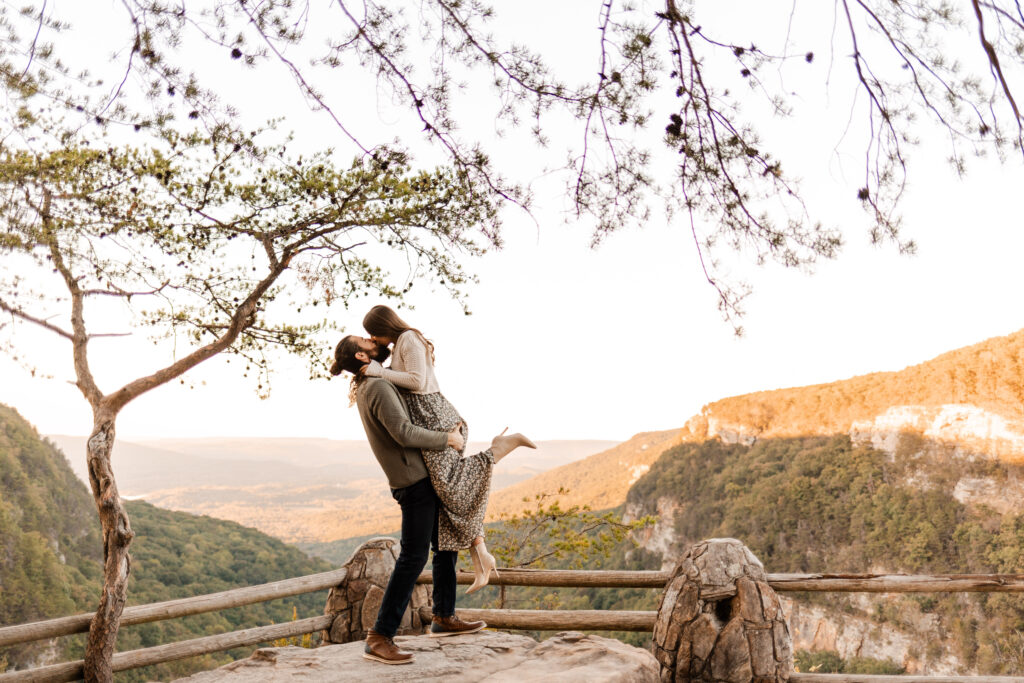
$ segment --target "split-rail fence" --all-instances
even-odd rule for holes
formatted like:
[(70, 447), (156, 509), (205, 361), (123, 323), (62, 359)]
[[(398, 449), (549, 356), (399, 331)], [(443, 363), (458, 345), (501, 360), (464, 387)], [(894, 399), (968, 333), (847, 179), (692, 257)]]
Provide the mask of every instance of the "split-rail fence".
[[(884, 593), (991, 592), (1024, 593), (1024, 575), (886, 575), (768, 574), (768, 583), (776, 592), (861, 592)], [(332, 571), (205, 595), (125, 608), (121, 621), (121, 627), (182, 617), (315, 592), (334, 587), (346, 581), (346, 567)], [(332, 615), (327, 615), (265, 626), (114, 654), (112, 668), (116, 672), (318, 632), (330, 627)], [(491, 628), (532, 630), (653, 631), (658, 613), (652, 611), (459, 609), (457, 614), (466, 619), (484, 619)], [(664, 589), (672, 574), (665, 571), (608, 571), (503, 569), (491, 584), (509, 586), (631, 588)], [(1024, 681), (1024, 677), (870, 675), (791, 673), (789, 680), (795, 683), (995, 683)], [(88, 613), (0, 628), (0, 647), (61, 637), (88, 631), (92, 614)], [(82, 660), (0, 674), (0, 683), (53, 683), (81, 680)], [(459, 572), (458, 583), (472, 584), (472, 574)], [(418, 582), (431, 583), (431, 575), (425, 571)], [(420, 608), (424, 620), (429, 622), (429, 608)]]

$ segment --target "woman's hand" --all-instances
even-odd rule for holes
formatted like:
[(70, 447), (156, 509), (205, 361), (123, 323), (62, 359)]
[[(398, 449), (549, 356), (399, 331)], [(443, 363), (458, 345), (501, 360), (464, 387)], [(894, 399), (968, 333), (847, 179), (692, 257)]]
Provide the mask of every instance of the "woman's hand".
[(448, 435), (447, 445), (460, 452), (466, 444), (461, 432), (462, 424), (460, 421)]

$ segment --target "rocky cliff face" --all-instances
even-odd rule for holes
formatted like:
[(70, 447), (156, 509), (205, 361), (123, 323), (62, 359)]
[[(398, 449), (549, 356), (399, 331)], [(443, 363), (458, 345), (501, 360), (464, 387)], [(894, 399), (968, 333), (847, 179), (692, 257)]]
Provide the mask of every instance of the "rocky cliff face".
[[(1024, 464), (1024, 432), (1019, 423), (974, 405), (950, 404), (941, 406), (895, 406), (871, 420), (855, 421), (848, 432), (853, 443), (869, 445), (894, 457), (902, 456), (948, 463), (957, 478), (952, 493), (957, 501), (969, 506), (986, 506), (1002, 514), (1024, 512), (1024, 477), (1018, 466), (999, 471), (1000, 477), (978, 476), (976, 464), (985, 461), (1008, 463), (1014, 465)], [(906, 483), (923, 491), (937, 485), (924, 470), (913, 475)]]
[(906, 443), (907, 435), (918, 435), (932, 444), (931, 448), (941, 447), (954, 456), (972, 458), (988, 458), (1011, 462), (1024, 462), (1024, 435), (1019, 424), (993, 412), (971, 404), (948, 404), (940, 406), (894, 406), (872, 419), (852, 422), (849, 433), (855, 443), (870, 443), (874, 448), (894, 454)]
[(640, 547), (654, 553), (660, 554), (662, 558), (661, 571), (670, 570), (677, 560), (676, 554), (679, 544), (675, 528), (675, 521), (677, 517), (683, 510), (684, 504), (677, 499), (669, 497), (659, 497), (656, 502), (654, 512), (645, 511), (641, 503), (628, 503), (623, 516), (624, 521), (628, 522), (647, 515), (653, 515), (656, 519), (655, 525), (635, 531), (634, 537)]
[[(919, 405), (902, 405), (889, 407), (879, 414), (844, 425), (838, 433), (847, 432), (856, 443), (867, 443), (877, 449), (895, 454), (905, 443), (907, 435), (916, 435), (961, 457), (998, 459), (1007, 462), (1024, 462), (1024, 427), (1019, 420), (1010, 419), (998, 413), (973, 404), (960, 403), (935, 406)], [(769, 419), (745, 421), (730, 420), (716, 415), (713, 406), (706, 406), (701, 413), (690, 418), (681, 432), (683, 440), (694, 442), (719, 438), (723, 443), (750, 445), (763, 436), (782, 431), (779, 427), (772, 427)], [(823, 424), (803, 432), (799, 436), (837, 434), (832, 424)], [(763, 410), (770, 414), (771, 408), (766, 405)]]
[(897, 628), (890, 624), (880, 624), (867, 615), (882, 598), (855, 594), (850, 597), (851, 607), (858, 611), (838, 613), (835, 608), (809, 604), (786, 597), (780, 598), (789, 624), (794, 650), (837, 652), (842, 659), (863, 658), (892, 661), (905, 668), (907, 674), (926, 675), (954, 675), (960, 672), (959, 661), (949, 653), (931, 653), (925, 645), (931, 642), (942, 643), (943, 634), (939, 620), (934, 615), (920, 614), (914, 615), (914, 629)]
[[(892, 410), (883, 419), (857, 424), (851, 436), (757, 439), (750, 446), (717, 438), (683, 445), (668, 452), (632, 489), (626, 511), (629, 518), (652, 514), (658, 521), (636, 538), (645, 550), (660, 556), (662, 569), (671, 566), (691, 544), (706, 537), (728, 535), (742, 537), (758, 548), (769, 572), (971, 573), (1018, 573), (1019, 548), (1013, 543), (1024, 498), (1024, 467), (1006, 456), (1015, 445), (1013, 425), (983, 411), (958, 406)], [(842, 659), (864, 658), (891, 661), (912, 673), (934, 674), (1018, 672), (1000, 657), (1011, 644), (1014, 601), (998, 607), (974, 599), (931, 596), (832, 595), (823, 598), (787, 600), (786, 607), (796, 650), (836, 651)], [(987, 455), (982, 448), (1001, 443), (1003, 457)]]

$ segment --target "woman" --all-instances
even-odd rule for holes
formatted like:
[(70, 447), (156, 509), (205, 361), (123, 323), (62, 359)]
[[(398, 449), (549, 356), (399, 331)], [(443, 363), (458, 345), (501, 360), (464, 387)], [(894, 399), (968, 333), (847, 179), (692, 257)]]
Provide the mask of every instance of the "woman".
[[(435, 490), (443, 506), (438, 525), (438, 549), (443, 550), (459, 550), (469, 547), (474, 570), (474, 582), (466, 593), (472, 593), (487, 585), (491, 571), (496, 569), (495, 558), (488, 552), (484, 542), (483, 525), (495, 456), (491, 449), (463, 458), (465, 447), (460, 451), (449, 447), (442, 451), (423, 451), (423, 457)], [(410, 327), (390, 307), (379, 305), (372, 308), (364, 318), (363, 325), (373, 341), (381, 345), (394, 345), (390, 367), (384, 368), (374, 360), (363, 370), (367, 376), (380, 377), (403, 389), (412, 422), (418, 426), (435, 431), (450, 431), (460, 424), (463, 438), (468, 442), (468, 428), (458, 412), (442, 394), (434, 373), (434, 346), (419, 330)], [(537, 447), (527, 438), (518, 433), (501, 438), (510, 440), (511, 450), (518, 446)]]

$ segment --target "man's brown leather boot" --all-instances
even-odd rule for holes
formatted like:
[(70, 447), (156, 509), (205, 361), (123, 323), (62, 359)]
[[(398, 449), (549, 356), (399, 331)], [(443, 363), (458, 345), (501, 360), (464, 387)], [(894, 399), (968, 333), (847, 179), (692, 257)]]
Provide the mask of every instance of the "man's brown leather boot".
[(414, 655), (398, 648), (392, 638), (384, 636), (375, 632), (371, 629), (367, 634), (363, 657), (372, 660), (388, 664), (405, 664), (414, 662)]
[(441, 617), (434, 614), (432, 621), (429, 637), (440, 637), (458, 635), (478, 632), (484, 629), (487, 624), (483, 621), (475, 621), (469, 622), (462, 620), (454, 615), (446, 617)]

